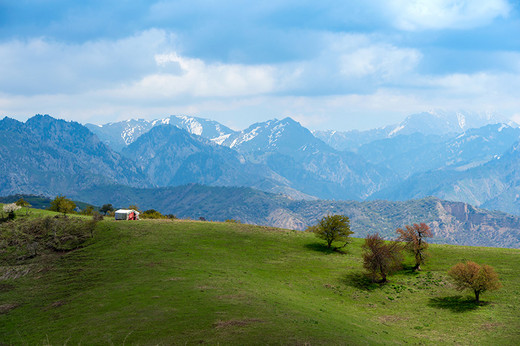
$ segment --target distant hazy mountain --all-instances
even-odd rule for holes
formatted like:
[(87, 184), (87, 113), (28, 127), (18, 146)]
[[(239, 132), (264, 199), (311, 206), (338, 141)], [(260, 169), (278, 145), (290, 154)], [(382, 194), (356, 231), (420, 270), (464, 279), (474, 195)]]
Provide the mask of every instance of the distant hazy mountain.
[(276, 119), (261, 123), (257, 123), (242, 131), (231, 135), (223, 144), (243, 154), (246, 159), (252, 162), (265, 164), (274, 171), (291, 182), (292, 187), (305, 193), (323, 198), (338, 199), (362, 199), (394, 182), (397, 178), (395, 174), (388, 169), (371, 164), (358, 155), (346, 152), (340, 152), (330, 147), (320, 140), (313, 136), (311, 132), (289, 117), (281, 120)]
[(404, 200), (421, 196), (431, 195), (450, 200), (468, 202), (474, 205), (492, 209), (498, 209), (511, 213), (520, 214), (520, 142), (518, 142), (502, 155), (496, 156), (488, 162), (476, 167), (465, 170), (458, 170), (444, 169), (425, 172), (414, 175), (392, 188), (386, 189), (375, 194), (372, 198), (378, 198), (400, 200)]
[(325, 130), (320, 130), (312, 131), (313, 135), (335, 149), (341, 151), (345, 151), (356, 152), (360, 146), (378, 140), (388, 138), (388, 134), (393, 130), (393, 125), (381, 128), (363, 131), (355, 130), (347, 131)]
[(150, 186), (141, 170), (131, 161), (124, 159), (120, 155), (109, 148), (84, 126), (74, 122), (69, 122), (55, 119), (47, 115), (36, 115), (23, 123), (6, 117), (0, 121), (0, 194), (5, 195), (19, 193), (45, 194), (50, 196), (77, 190), (99, 184), (116, 183), (134, 186)]
[(363, 145), (373, 141), (403, 135), (409, 135), (415, 133), (440, 136), (448, 134), (459, 134), (471, 128), (476, 128), (495, 123), (506, 122), (506, 120), (496, 115), (487, 113), (451, 112), (438, 110), (413, 114), (397, 125), (392, 125), (377, 129), (362, 131), (348, 131), (344, 132), (332, 131), (314, 131), (314, 135), (337, 150), (342, 150), (355, 151)]
[(358, 153), (371, 163), (383, 165), (398, 173), (403, 178), (407, 178), (416, 173), (425, 172), (430, 170), (447, 169), (464, 170), (481, 165), (501, 155), (520, 139), (520, 129), (506, 124), (494, 124), (475, 129), (470, 129), (459, 135), (447, 135), (441, 136), (416, 133), (408, 135), (400, 135), (389, 138), (374, 141), (363, 145), (358, 149)]
[(431, 226), (434, 234), (433, 242), (464, 245), (494, 246), (520, 248), (520, 218), (500, 212), (492, 212), (471, 206), (465, 203), (444, 201), (436, 198), (428, 198), (403, 202), (375, 201), (368, 202), (342, 201), (295, 201), (279, 196), (247, 188), (211, 187), (196, 185), (188, 185), (170, 188), (140, 189), (125, 187), (109, 187), (84, 190), (74, 197), (97, 205), (111, 203), (118, 207), (136, 203), (143, 210), (151, 208), (180, 217), (197, 219), (202, 216), (208, 220), (223, 221), (227, 219), (233, 219), (248, 223), (302, 230), (315, 223), (323, 216), (331, 213), (343, 214), (350, 217), (354, 237), (363, 237), (370, 233), (377, 232), (388, 239), (396, 238), (396, 228), (412, 223), (425, 222)]
[(204, 137), (218, 144), (220, 144), (232, 134), (236, 132), (215, 121), (196, 117), (173, 115), (167, 118), (150, 121), (143, 119), (133, 119), (101, 125), (87, 124), (85, 126), (98, 136), (104, 142), (115, 150), (120, 151), (126, 146), (134, 142), (135, 140), (155, 126), (169, 124), (185, 130), (190, 133)]

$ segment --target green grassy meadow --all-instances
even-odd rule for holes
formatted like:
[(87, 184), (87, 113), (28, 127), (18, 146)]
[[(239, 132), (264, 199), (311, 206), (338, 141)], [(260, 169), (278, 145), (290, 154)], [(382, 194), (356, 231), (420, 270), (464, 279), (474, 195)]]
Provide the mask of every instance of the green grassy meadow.
[[(37, 257), (15, 266), (0, 266), (0, 344), (151, 344), (156, 345), (208, 343), (213, 344), (460, 344), (520, 344), (520, 250), (508, 249), (431, 245), (431, 258), (418, 275), (406, 268), (390, 278), (390, 282), (382, 286), (370, 283), (363, 274), (361, 259), (361, 239), (354, 239), (344, 254), (327, 251), (322, 242), (309, 233), (238, 224), (175, 220), (107, 221), (98, 222), (94, 237), (84, 247), (71, 252)], [(445, 273), (453, 264), (467, 260), (492, 265), (500, 276), (503, 286), (501, 290), (482, 294), (482, 305), (475, 305), (471, 292), (461, 294), (453, 289)]]

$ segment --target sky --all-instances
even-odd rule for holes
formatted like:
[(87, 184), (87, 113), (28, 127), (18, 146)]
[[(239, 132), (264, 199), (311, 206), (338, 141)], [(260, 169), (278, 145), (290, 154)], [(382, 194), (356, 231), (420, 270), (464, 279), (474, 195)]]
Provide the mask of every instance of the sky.
[(59, 0), (0, 0), (0, 115), (24, 120), (36, 114), (46, 114), (63, 119), (100, 124), (134, 118), (154, 119), (176, 114), (198, 116), (215, 120), (235, 129), (242, 129), (255, 122), (289, 116), (311, 129), (361, 130), (397, 123), (410, 114), (432, 110), (465, 111), (477, 114), (496, 114), (504, 118), (520, 121), (520, 0), (377, 0), (349, 1), (265, 0), (261, 1), (225, 0), (154, 1), (148, 0), (101, 0), (81, 1)]

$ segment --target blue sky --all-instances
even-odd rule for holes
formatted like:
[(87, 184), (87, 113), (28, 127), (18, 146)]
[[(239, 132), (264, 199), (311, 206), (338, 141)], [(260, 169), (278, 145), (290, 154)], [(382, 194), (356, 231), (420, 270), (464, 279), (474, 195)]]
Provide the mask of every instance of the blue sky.
[(236, 129), (243, 128), (254, 122), (290, 116), (312, 129), (366, 129), (395, 123), (412, 113), (436, 109), (495, 114), (520, 121), (520, 5), (518, 1), (494, 0), (456, 0), (280, 1), (134, 1), (0, 0), (0, 115), (23, 120), (37, 113), (47, 113), (57, 117), (84, 122), (102, 123), (138, 117), (150, 119), (176, 114), (196, 115), (217, 120)]

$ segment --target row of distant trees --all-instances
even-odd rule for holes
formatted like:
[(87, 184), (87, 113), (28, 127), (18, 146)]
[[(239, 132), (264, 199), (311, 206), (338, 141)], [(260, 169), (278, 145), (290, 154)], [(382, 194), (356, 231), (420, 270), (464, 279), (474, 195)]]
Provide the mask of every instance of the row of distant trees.
[[(91, 205), (87, 205), (84, 209), (77, 212), (78, 208), (75, 202), (63, 195), (57, 195), (50, 203), (48, 210), (58, 212), (64, 215), (78, 213), (84, 215), (92, 216), (100, 213), (105, 216), (113, 216), (115, 211), (113, 204), (105, 204), (100, 207), (99, 211)], [(0, 212), (0, 219), (11, 220), (16, 217), (15, 211), (25, 208), (28, 215), (31, 204), (22, 198), (14, 203), (4, 204)], [(140, 216), (143, 218), (157, 219), (176, 218), (176, 216), (172, 214), (164, 215), (153, 209), (142, 211), (135, 205), (131, 205), (126, 209), (133, 209), (140, 212)]]
[[(414, 258), (414, 271), (419, 271), (429, 256), (427, 238), (433, 237), (430, 227), (424, 223), (407, 225), (403, 228), (398, 228), (395, 232), (399, 235), (395, 240), (385, 241), (378, 233), (366, 235), (363, 246), (363, 266), (374, 282), (383, 283), (387, 282), (387, 276), (394, 273), (402, 268), (403, 251), (409, 252)], [(468, 289), (473, 291), (477, 302), (480, 298), (480, 294), (486, 291), (499, 289), (501, 285), (498, 276), (492, 267), (488, 265), (480, 265), (471, 261), (454, 265), (448, 272), (454, 283), (456, 289), (461, 291)], [(332, 249), (333, 242), (340, 242), (344, 244), (333, 249), (337, 250), (343, 248), (349, 243), (350, 236), (354, 233), (350, 229), (350, 219), (344, 215), (329, 215), (322, 218), (315, 226), (311, 226), (307, 230), (315, 233), (317, 237), (326, 241), (328, 249)]]
[[(75, 202), (65, 197), (67, 196), (58, 195), (51, 201), (50, 205), (49, 210), (65, 214), (70, 214), (74, 213), (77, 208)], [(142, 211), (135, 205), (131, 205), (126, 208), (128, 209), (132, 209), (140, 212), (140, 217), (143, 218), (157, 219), (176, 218), (173, 214), (164, 215), (157, 211), (153, 209)], [(116, 210), (112, 204), (103, 204), (99, 209), (99, 213), (105, 216), (113, 216), (115, 211)], [(93, 215), (98, 212), (94, 207), (89, 205), (84, 209), (80, 211), (80, 214), (87, 215)]]

